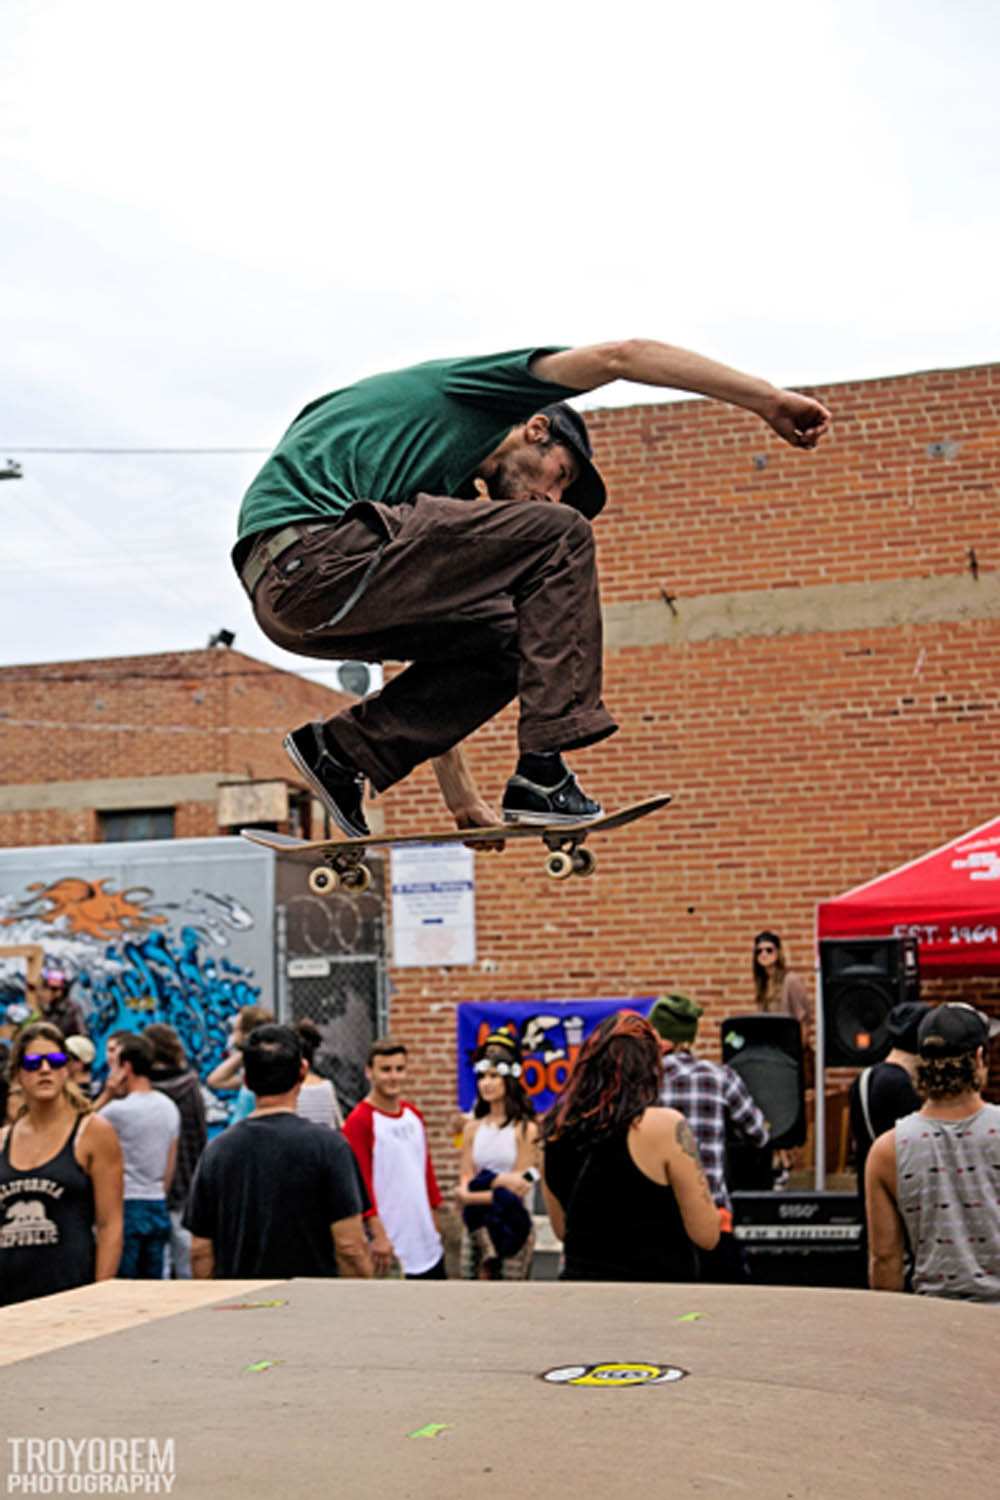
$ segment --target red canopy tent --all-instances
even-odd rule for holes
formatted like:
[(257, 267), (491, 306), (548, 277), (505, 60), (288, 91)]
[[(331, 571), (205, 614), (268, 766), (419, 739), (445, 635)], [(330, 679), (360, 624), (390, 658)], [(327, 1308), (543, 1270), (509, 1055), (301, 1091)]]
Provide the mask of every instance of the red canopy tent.
[(935, 850), (817, 906), (817, 939), (865, 937), (914, 936), (918, 939), (921, 972), (925, 976), (1000, 975), (1000, 816)]

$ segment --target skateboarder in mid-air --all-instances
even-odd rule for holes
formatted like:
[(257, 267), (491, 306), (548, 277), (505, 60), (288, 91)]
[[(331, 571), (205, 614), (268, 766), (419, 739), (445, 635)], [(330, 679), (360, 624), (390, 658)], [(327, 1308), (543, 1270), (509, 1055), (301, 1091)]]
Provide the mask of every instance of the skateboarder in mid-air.
[(434, 361), (363, 380), (314, 401), (297, 416), (244, 496), (233, 558), (261, 629), (278, 646), (306, 656), (410, 663), (379, 692), (323, 723), (291, 730), (283, 743), (295, 766), (348, 836), (364, 836), (363, 780), (383, 791), (429, 758), (458, 829), (491, 826), (498, 816), (478, 792), (461, 752), (461, 741), (519, 696), (519, 760), (503, 795), (503, 818), (509, 822), (570, 823), (597, 818), (602, 808), (580, 786), (561, 756), (604, 739), (618, 728), (601, 700), (602, 634), (591, 524), (607, 499), (584, 421), (565, 401), (618, 379), (693, 392), (754, 411), (793, 447), (814, 448), (826, 432), (831, 415), (819, 402), (671, 346), (643, 339), (585, 347), (524, 349), (490, 356)]

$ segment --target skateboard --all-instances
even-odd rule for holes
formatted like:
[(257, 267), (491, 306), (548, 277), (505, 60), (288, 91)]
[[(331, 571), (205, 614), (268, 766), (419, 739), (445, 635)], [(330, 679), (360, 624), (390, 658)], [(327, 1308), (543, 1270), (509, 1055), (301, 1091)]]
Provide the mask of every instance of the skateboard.
[(498, 840), (541, 839), (547, 850), (545, 870), (552, 879), (564, 879), (572, 875), (590, 876), (597, 865), (592, 851), (584, 846), (589, 835), (619, 829), (668, 805), (672, 797), (664, 793), (588, 822), (535, 824), (522, 823), (502, 824), (487, 827), (408, 835), (374, 834), (363, 837), (328, 840), (305, 840), (282, 833), (251, 828), (241, 830), (241, 837), (280, 853), (312, 858), (317, 861), (307, 880), (314, 895), (326, 895), (340, 887), (360, 894), (369, 889), (372, 874), (364, 858), (373, 849), (432, 843), (484, 844)]

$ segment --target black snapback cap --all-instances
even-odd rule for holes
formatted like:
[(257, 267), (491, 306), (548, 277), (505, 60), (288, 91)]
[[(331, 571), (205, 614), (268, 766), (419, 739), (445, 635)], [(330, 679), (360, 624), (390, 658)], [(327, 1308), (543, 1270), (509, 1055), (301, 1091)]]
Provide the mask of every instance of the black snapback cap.
[(958, 1057), (987, 1046), (1000, 1029), (1000, 1022), (991, 1019), (971, 1005), (963, 1002), (947, 1002), (934, 1007), (920, 1023), (918, 1032), (919, 1054), (925, 1059)]
[(604, 507), (607, 498), (605, 485), (592, 460), (592, 449), (589, 434), (583, 417), (566, 403), (560, 402), (542, 408), (540, 413), (548, 418), (553, 437), (571, 450), (579, 463), (579, 476), (563, 495), (563, 503), (574, 507), (589, 520), (594, 520)]

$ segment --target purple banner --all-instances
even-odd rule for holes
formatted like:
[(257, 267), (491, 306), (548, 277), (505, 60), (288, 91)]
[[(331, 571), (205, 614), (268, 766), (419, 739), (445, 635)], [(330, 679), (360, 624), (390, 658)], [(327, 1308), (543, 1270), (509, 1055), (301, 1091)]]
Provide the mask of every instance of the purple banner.
[(472, 1054), (490, 1032), (504, 1027), (513, 1032), (521, 1047), (523, 1067), (522, 1081), (539, 1115), (547, 1111), (568, 1078), (583, 1041), (606, 1016), (627, 1009), (646, 1017), (656, 997), (558, 1001), (463, 1002), (457, 1006), (457, 1093), (460, 1109), (470, 1111), (476, 1099), (476, 1082), (471, 1063)]

